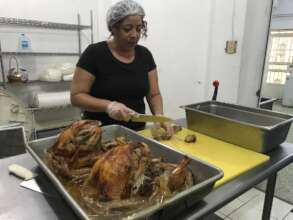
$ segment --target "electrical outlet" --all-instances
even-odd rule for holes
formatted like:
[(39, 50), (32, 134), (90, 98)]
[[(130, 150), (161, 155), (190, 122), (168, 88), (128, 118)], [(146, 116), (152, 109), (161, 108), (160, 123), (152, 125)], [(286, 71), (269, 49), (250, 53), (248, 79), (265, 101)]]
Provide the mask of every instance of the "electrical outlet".
[(225, 52), (228, 54), (232, 54), (236, 53), (237, 47), (237, 41), (233, 40), (229, 40), (231, 41), (226, 41), (226, 45)]

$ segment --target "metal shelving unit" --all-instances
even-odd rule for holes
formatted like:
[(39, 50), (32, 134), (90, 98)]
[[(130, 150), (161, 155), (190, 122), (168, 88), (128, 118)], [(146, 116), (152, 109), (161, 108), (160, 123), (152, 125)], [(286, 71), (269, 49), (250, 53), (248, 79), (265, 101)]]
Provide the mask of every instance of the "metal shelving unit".
[(77, 14), (77, 24), (72, 24), (60, 23), (44, 21), (26, 19), (14, 18), (0, 17), (0, 26), (5, 26), (26, 27), (35, 28), (50, 29), (65, 30), (72, 31), (76, 31), (78, 35), (78, 52), (74, 52), (70, 53), (66, 52), (26, 52), (6, 51), (2, 51), (1, 46), (1, 41), (0, 44), (0, 64), (2, 79), (3, 80), (2, 85), (6, 89), (6, 85), (5, 72), (3, 62), (3, 56), (7, 55), (22, 56), (81, 56), (81, 31), (87, 29), (91, 29), (91, 43), (93, 43), (93, 14), (90, 10), (90, 25), (81, 25), (80, 18), (80, 14)]
[(73, 53), (57, 52), (12, 52), (2, 51), (2, 54), (5, 55), (12, 55), (16, 56), (21, 55), (21, 56), (25, 55), (32, 56), (78, 56), (81, 54), (77, 53)]
[(0, 41), (0, 68), (3, 81), (2, 86), (8, 91), (14, 93), (17, 97), (21, 97), (21, 101), (26, 105), (26, 110), (32, 113), (33, 121), (33, 128), (34, 138), (37, 138), (37, 132), (43, 132), (49, 129), (58, 129), (61, 127), (67, 126), (72, 123), (72, 120), (76, 120), (80, 118), (80, 112), (77, 108), (70, 106), (66, 106), (63, 108), (55, 107), (50, 109), (30, 108), (27, 104), (29, 103), (27, 94), (29, 94), (33, 91), (61, 91), (68, 90), (70, 86), (69, 82), (51, 82), (31, 81), (24, 83), (6, 83), (5, 72), (3, 62), (3, 57), (6, 56), (81, 56), (81, 31), (88, 29), (91, 31), (91, 43), (93, 43), (93, 14), (90, 10), (90, 25), (81, 25), (81, 19), (79, 14), (77, 14), (77, 24), (56, 23), (54, 22), (42, 21), (26, 19), (0, 17), (0, 27), (16, 27), (14, 28), (22, 27), (34, 29), (46, 29), (49, 31), (54, 29), (59, 30), (72, 31), (77, 33), (77, 41), (78, 47), (77, 51), (71, 52), (61, 52), (31, 51), (27, 52), (9, 51), (2, 51)]
[(92, 27), (92, 25), (85, 25), (73, 24), (59, 23), (43, 21), (33, 20), (28, 19), (10, 18), (4, 17), (0, 17), (0, 25), (19, 26), (25, 27), (40, 28), (56, 29), (67, 30), (76, 30), (80, 29), (80, 30), (93, 28)]

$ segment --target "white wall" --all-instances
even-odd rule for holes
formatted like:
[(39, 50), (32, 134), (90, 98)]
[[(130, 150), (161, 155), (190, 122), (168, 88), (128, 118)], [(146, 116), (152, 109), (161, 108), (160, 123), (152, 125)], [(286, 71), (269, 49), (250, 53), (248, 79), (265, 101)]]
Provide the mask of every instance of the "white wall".
[[(232, 40), (232, 0), (183, 0), (179, 2), (175, 0), (164, 1), (152, 0), (137, 0), (142, 4), (146, 11), (149, 28), (149, 38), (140, 42), (151, 50), (158, 66), (160, 84), (164, 99), (166, 115), (176, 118), (184, 116), (184, 111), (178, 106), (204, 100), (210, 100), (212, 95), (212, 81), (216, 79), (220, 81), (218, 100), (235, 103), (246, 86), (242, 87), (240, 92), (238, 86), (242, 73), (246, 74), (241, 68), (245, 40), (250, 30), (244, 29), (247, 25), (246, 16), (253, 16), (263, 10), (250, 8), (246, 9), (247, 0), (235, 0), (234, 33), (234, 39), (238, 41), (237, 54), (227, 55), (224, 51), (226, 40)], [(87, 0), (87, 4), (80, 0), (71, 1), (52, 0), (46, 3), (35, 0), (29, 0), (22, 2), (15, 0), (0, 0), (0, 14), (4, 17), (15, 17), (71, 23), (76, 23), (76, 12), (81, 13), (83, 24), (89, 24), (89, 10), (93, 9), (94, 13), (95, 41), (105, 40), (109, 36), (105, 22), (106, 9), (117, 0)], [(59, 43), (50, 41), (50, 36), (46, 30), (41, 35), (43, 36), (42, 45), (38, 45), (34, 39), (32, 43), (34, 49), (58, 49), (75, 51), (77, 47), (75, 36), (58, 32), (54, 39), (60, 36), (63, 40)], [(27, 60), (20, 61), (31, 64), (31, 72), (35, 72), (51, 64), (62, 62), (61, 57), (55, 58), (36, 58), (34, 62)], [(17, 35), (7, 39), (9, 43), (1, 45), (6, 49), (15, 46), (17, 42)], [(89, 33), (83, 33), (83, 42), (89, 43)], [(254, 53), (261, 53), (252, 49), (245, 54)], [(258, 22), (260, 30), (256, 28), (252, 31), (260, 31), (262, 23)], [(42, 32), (37, 29), (36, 37)], [(4, 32), (1, 26), (0, 36)], [(34, 38), (34, 33), (30, 33), (30, 37)], [(256, 18), (260, 20), (264, 18), (260, 16)], [(259, 7), (263, 6), (258, 2)], [(248, 40), (253, 41), (250, 37)]]
[[(205, 99), (211, 99), (213, 91), (212, 82), (214, 80), (219, 80), (220, 82), (218, 97), (218, 100), (231, 103), (235, 103), (237, 102), (240, 67), (241, 54), (242, 50), (246, 10), (246, 1), (235, 0), (234, 19), (233, 16), (233, 0), (219, 1), (213, 0), (213, 6), (214, 10), (211, 14), (212, 17), (210, 38), (208, 55), (207, 60), (209, 61), (207, 66), (205, 86)], [(232, 25), (233, 23), (234, 34), (233, 39), (238, 41), (237, 52), (236, 54), (226, 54), (224, 50), (226, 41), (228, 40), (232, 40)], [(233, 18), (235, 22), (231, 22)]]
[(262, 69), (264, 61), (268, 29), (269, 27), (269, 21), (270, 13), (271, 1), (265, 0), (247, 0), (247, 9), (245, 26), (244, 35), (244, 40), (243, 49), (241, 57), (241, 66), (239, 83), (238, 104), (254, 107), (256, 107), (257, 103), (257, 99), (256, 92), (259, 89), (262, 75)]
[(179, 108), (179, 106), (193, 103), (203, 99), (204, 91), (204, 76), (206, 72), (208, 48), (209, 43), (207, 39), (210, 34), (209, 32), (211, 1), (207, 0), (202, 1), (184, 0), (179, 5), (177, 0), (169, 0), (167, 6), (165, 1), (147, 0), (142, 2), (148, 15), (147, 17), (149, 24), (149, 36), (143, 44), (147, 45), (150, 50), (152, 51), (158, 66), (159, 76), (161, 91), (164, 97), (165, 111), (166, 115), (171, 115), (176, 118), (184, 116), (184, 110)]

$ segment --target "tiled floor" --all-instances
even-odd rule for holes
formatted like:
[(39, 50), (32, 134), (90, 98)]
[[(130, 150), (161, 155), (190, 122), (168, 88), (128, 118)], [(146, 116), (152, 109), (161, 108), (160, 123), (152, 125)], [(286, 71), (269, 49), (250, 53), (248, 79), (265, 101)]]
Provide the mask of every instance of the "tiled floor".
[[(228, 220), (261, 220), (263, 204), (264, 202), (264, 193), (254, 188), (247, 192), (231, 202), (216, 212), (216, 214), (223, 219)], [(293, 205), (287, 203), (279, 199), (274, 198), (273, 203), (271, 214), (271, 220), (293, 220), (293, 212), (291, 212)]]

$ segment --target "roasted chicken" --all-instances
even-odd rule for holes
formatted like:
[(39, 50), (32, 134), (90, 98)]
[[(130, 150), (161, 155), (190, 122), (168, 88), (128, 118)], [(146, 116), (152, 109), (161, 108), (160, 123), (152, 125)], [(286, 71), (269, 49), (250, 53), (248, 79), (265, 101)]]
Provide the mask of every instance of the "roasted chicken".
[(73, 178), (80, 175), (89, 173), (90, 169), (97, 159), (101, 153), (101, 130), (99, 121), (89, 120), (81, 120), (76, 122), (75, 122), (68, 128), (63, 131), (59, 136), (57, 140), (53, 146), (49, 148), (45, 155), (44, 159), (48, 166), (57, 174), (63, 177), (69, 178)]
[(145, 202), (159, 201), (171, 196), (175, 193), (190, 187), (194, 184), (193, 176), (188, 167), (190, 159), (186, 157), (182, 159), (179, 164), (165, 162), (163, 158), (159, 157), (153, 157), (148, 145), (142, 142), (129, 141), (122, 137), (119, 137), (114, 140), (102, 142), (102, 130), (98, 121), (78, 121), (74, 123), (60, 134), (55, 144), (45, 152), (45, 162), (49, 167), (62, 181), (66, 186), (70, 186), (70, 192), (74, 189), (74, 195), (78, 197), (88, 209), (97, 214), (96, 209), (106, 208), (107, 212), (112, 209), (129, 208), (139, 205)]
[(144, 158), (149, 156), (149, 150), (148, 146), (142, 143), (136, 142), (132, 142), (125, 145), (116, 146), (118, 147), (112, 149), (101, 156), (94, 165), (89, 176), (88, 180), (85, 184), (88, 184), (88, 181), (90, 181), (94, 184), (99, 193), (101, 200), (117, 200), (125, 198), (129, 198), (131, 191), (131, 186), (135, 181), (138, 177), (141, 174), (139, 173), (144, 171)]
[(151, 158), (149, 148), (146, 144), (139, 142), (131, 142), (127, 144), (118, 146), (107, 152), (97, 160), (91, 171), (90, 175), (83, 185), (85, 195), (90, 196), (88, 192), (92, 193), (94, 187), (96, 190), (93, 196), (98, 196), (100, 200), (105, 201), (128, 199), (132, 197), (148, 197), (152, 198), (159, 197), (161, 198), (170, 196), (175, 191), (179, 191), (193, 185), (193, 178), (191, 172), (186, 168), (190, 160), (189, 158), (184, 158), (179, 164), (165, 163), (159, 158)]

